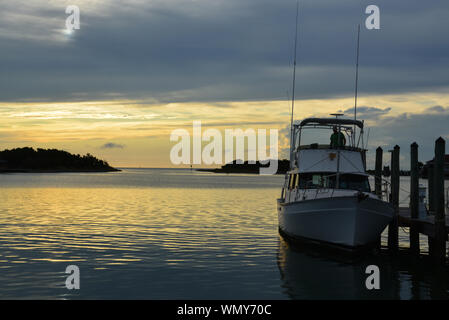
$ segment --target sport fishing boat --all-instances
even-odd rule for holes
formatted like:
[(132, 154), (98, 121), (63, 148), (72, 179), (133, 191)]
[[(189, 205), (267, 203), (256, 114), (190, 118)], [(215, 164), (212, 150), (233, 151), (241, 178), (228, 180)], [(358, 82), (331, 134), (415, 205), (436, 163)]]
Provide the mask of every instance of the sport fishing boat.
[[(355, 132), (356, 128), (360, 128), (359, 142), (361, 138), (363, 147), (363, 122), (358, 120), (338, 118), (338, 114), (336, 118), (308, 118), (298, 122), (292, 123), (292, 135), (290, 151), (290, 169), (286, 174), (281, 196), (278, 200), (278, 216), (280, 233), (288, 238), (335, 245), (353, 250), (368, 246), (377, 242), (381, 234), (393, 217), (394, 211), (392, 205), (371, 192), (368, 176), (366, 172), (366, 149), (356, 146)], [(349, 145), (336, 145), (312, 143), (303, 145), (300, 140), (304, 132), (309, 129), (324, 129), (344, 137)], [(314, 134), (311, 139), (316, 139), (320, 135)]]
[[(363, 121), (357, 120), (357, 101), (360, 24), (358, 25), (355, 88), (354, 119), (338, 118), (344, 114), (333, 114), (334, 118), (308, 118), (298, 122), (293, 121), (294, 113), (299, 4), (297, 2), (293, 73), (292, 100), (290, 128), (290, 169), (286, 174), (281, 196), (277, 201), (279, 229), (280, 233), (288, 238), (316, 242), (355, 250), (378, 243), (381, 234), (394, 216), (393, 206), (371, 191), (366, 168), (366, 144), (364, 146)], [(305, 129), (322, 129), (333, 130), (330, 143), (322, 144), (316, 143), (320, 134), (314, 134), (309, 144), (302, 144), (302, 134)], [(357, 137), (357, 129), (361, 130)]]

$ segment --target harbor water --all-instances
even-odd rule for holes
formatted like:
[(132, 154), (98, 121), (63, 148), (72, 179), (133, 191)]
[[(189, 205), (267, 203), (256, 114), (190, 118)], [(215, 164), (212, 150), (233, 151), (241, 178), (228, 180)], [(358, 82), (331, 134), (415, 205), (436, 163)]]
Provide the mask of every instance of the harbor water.
[[(0, 299), (301, 299), (447, 299), (449, 295), (449, 276), (446, 269), (437, 267), (426, 258), (427, 238), (421, 237), (423, 256), (415, 261), (404, 252), (395, 258), (384, 253), (372, 254), (354, 259), (289, 244), (278, 233), (276, 199), (280, 196), (283, 175), (269, 176), (207, 173), (181, 169), (125, 169), (115, 173), (85, 173), (3, 174), (0, 178)], [(378, 265), (380, 270), (380, 290), (368, 290), (365, 285), (367, 276), (365, 272), (367, 265)], [(80, 290), (67, 290), (65, 283), (68, 276), (65, 272), (68, 265), (76, 265), (80, 271)], [(409, 179), (402, 176), (400, 200), (407, 205)], [(408, 234), (406, 229), (400, 229), (400, 246), (407, 247)], [(386, 231), (382, 240), (386, 243)]]

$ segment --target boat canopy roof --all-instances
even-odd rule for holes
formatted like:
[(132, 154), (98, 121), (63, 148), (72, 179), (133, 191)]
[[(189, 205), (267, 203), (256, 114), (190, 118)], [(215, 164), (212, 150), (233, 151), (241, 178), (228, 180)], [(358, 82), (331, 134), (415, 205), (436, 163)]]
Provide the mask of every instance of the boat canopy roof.
[(363, 129), (363, 122), (358, 120), (349, 119), (331, 118), (306, 118), (299, 123), (300, 128), (301, 127), (310, 125), (311, 126), (322, 125), (326, 125), (330, 126), (335, 125), (355, 125), (362, 129)]

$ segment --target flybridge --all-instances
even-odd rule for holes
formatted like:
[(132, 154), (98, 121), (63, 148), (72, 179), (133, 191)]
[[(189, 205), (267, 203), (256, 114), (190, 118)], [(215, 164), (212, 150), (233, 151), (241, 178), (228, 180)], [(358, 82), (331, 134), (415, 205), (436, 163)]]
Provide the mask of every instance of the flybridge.
[(299, 122), (295, 122), (294, 125), (303, 127), (306, 126), (323, 126), (344, 125), (355, 125), (362, 129), (364, 125), (362, 121), (350, 119), (328, 118), (307, 118)]
[[(292, 127), (293, 137), (291, 152), (293, 153), (297, 150), (302, 147), (301, 140), (302, 131), (306, 129), (325, 129), (330, 130), (336, 127), (338, 132), (341, 132), (346, 135), (346, 140), (348, 141), (348, 145), (339, 148), (351, 149), (354, 151), (360, 151), (364, 149), (364, 122), (359, 120), (338, 118), (307, 118), (300, 121), (295, 121)], [(360, 133), (358, 136), (358, 142), (356, 139), (355, 130), (358, 126)], [(361, 146), (360, 150), (356, 150), (360, 144)], [(341, 114), (336, 115), (341, 117)]]
[[(365, 161), (366, 157), (365, 153), (364, 136), (363, 132), (364, 122), (359, 120), (338, 118), (341, 114), (336, 114), (336, 118), (307, 118), (300, 121), (295, 121), (292, 127), (293, 135), (292, 144), (290, 152), (290, 170), (297, 169), (301, 172), (321, 171), (326, 172), (351, 173), (357, 173), (364, 174), (366, 168)], [(327, 144), (313, 143), (309, 145), (301, 145), (302, 137), (304, 129), (318, 129), (333, 130), (343, 135), (348, 143), (337, 147), (333, 146), (330, 140)], [(357, 126), (360, 130), (360, 134), (357, 142), (355, 138), (355, 129)], [(316, 139), (315, 134), (312, 138)], [(361, 148), (357, 147), (361, 144)]]

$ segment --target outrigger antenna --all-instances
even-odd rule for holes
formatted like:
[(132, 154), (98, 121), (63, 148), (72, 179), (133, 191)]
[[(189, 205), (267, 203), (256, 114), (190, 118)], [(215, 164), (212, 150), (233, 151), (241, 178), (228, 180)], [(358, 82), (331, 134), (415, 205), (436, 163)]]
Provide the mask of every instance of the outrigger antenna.
[(296, 21), (295, 32), (294, 53), (294, 64), (293, 73), (292, 98), (291, 119), (291, 126), (290, 147), (290, 169), (292, 169), (292, 157), (294, 136), (293, 117), (294, 113), (295, 91), (296, 74), (297, 52), (298, 30), (299, 7), (299, 0), (297, 1), (296, 14)]
[[(357, 43), (356, 62), (356, 69), (355, 84), (354, 113), (354, 120), (357, 120), (357, 106), (358, 86), (358, 78), (359, 58), (359, 51), (360, 31), (360, 24), (358, 24)], [(356, 139), (356, 127), (354, 124), (354, 143)]]

